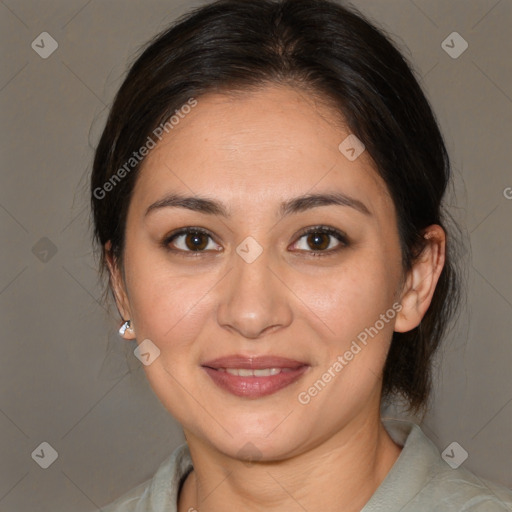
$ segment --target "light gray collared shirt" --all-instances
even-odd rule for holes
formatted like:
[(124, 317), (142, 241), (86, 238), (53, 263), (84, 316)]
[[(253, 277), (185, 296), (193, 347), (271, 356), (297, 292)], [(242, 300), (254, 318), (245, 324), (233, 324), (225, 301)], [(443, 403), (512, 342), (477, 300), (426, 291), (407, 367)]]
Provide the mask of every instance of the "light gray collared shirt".
[[(512, 490), (478, 477), (461, 466), (454, 469), (442, 458), (438, 449), (424, 433), (419, 426), (409, 421), (388, 418), (381, 421), (393, 440), (402, 447), (402, 451), (384, 480), (360, 512), (499, 512), (512, 511)], [(187, 443), (178, 447), (160, 466), (152, 478), (142, 483), (103, 509), (103, 512), (177, 512), (178, 495), (180, 484), (193, 468)]]

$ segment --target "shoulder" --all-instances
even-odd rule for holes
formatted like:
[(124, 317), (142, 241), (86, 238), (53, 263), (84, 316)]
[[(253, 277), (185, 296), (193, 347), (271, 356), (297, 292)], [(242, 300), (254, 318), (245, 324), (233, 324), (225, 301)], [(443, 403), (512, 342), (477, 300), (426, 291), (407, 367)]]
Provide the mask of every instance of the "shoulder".
[(453, 467), (446, 461), (455, 454), (450, 453), (443, 458), (440, 451), (428, 437), (424, 434), (419, 425), (405, 420), (388, 419), (383, 421), (385, 428), (396, 443), (402, 446), (402, 452), (384, 480), (365, 507), (362, 512), (379, 512), (399, 510), (403, 512), (430, 512), (435, 509), (445, 512), (499, 512), (512, 511), (512, 490), (479, 477), (460, 465)]
[(425, 487), (422, 498), (423, 502), (442, 507), (446, 505), (446, 510), (465, 512), (499, 512), (512, 511), (512, 490), (483, 478), (479, 477), (467, 469), (460, 467), (452, 470), (445, 462), (446, 467), (437, 467), (432, 479)]
[(102, 512), (176, 512), (179, 487), (182, 480), (192, 468), (192, 464), (187, 443), (185, 443), (176, 448), (171, 455), (164, 460), (158, 468), (154, 476), (133, 488), (114, 501), (102, 508)]

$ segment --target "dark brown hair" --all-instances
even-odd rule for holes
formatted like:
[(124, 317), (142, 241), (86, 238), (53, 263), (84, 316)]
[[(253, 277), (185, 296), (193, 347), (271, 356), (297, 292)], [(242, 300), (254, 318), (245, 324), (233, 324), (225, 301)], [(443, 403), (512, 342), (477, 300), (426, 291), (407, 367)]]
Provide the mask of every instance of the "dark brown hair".
[[(343, 117), (351, 131), (364, 143), (388, 189), (396, 207), (404, 270), (408, 270), (424, 246), (422, 230), (431, 224), (439, 224), (446, 230), (447, 215), (442, 210), (442, 202), (450, 177), (449, 158), (433, 112), (409, 65), (392, 41), (358, 12), (328, 0), (220, 0), (190, 12), (148, 43), (131, 67), (117, 94), (95, 154), (91, 182), (91, 195), (95, 239), (101, 250), (101, 269), (105, 269), (104, 243), (111, 240), (113, 256), (122, 267), (126, 217), (140, 162), (127, 169), (126, 163), (159, 126), (190, 100), (208, 92), (243, 91), (273, 83), (295, 85), (329, 100)], [(419, 327), (405, 333), (394, 333), (383, 376), (383, 400), (401, 395), (415, 413), (426, 407), (431, 389), (432, 359), (458, 303), (459, 279), (453, 262), (454, 246), (452, 237), (447, 235), (447, 256), (432, 302)]]

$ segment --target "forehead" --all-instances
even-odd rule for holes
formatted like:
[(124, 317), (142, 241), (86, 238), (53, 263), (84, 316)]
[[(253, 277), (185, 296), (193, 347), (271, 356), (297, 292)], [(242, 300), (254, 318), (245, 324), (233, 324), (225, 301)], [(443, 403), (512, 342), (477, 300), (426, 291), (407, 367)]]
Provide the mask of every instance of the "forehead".
[(141, 205), (155, 200), (167, 191), (216, 195), (228, 202), (248, 205), (259, 200), (258, 209), (266, 202), (291, 195), (335, 189), (345, 193), (369, 198), (376, 208), (390, 208), (390, 198), (386, 186), (376, 171), (373, 161), (366, 150), (352, 162), (339, 149), (340, 144), (349, 136), (350, 132), (339, 112), (317, 97), (291, 87), (271, 85), (255, 91), (224, 94), (210, 93), (198, 97), (196, 106), (181, 118), (149, 154), (143, 163), (137, 182), (133, 200)]

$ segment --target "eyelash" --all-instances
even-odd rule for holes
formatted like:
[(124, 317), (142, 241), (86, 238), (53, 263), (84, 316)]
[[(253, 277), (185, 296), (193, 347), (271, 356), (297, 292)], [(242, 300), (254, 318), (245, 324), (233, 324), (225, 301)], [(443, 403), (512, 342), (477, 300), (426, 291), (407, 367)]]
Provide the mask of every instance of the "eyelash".
[[(301, 232), (297, 240), (299, 240), (305, 236), (311, 234), (324, 234), (329, 235), (337, 239), (341, 244), (334, 249), (315, 251), (304, 251), (314, 257), (321, 257), (330, 256), (349, 245), (348, 237), (342, 232), (328, 226), (322, 226), (321, 225), (307, 228)], [(181, 236), (191, 234), (199, 234), (207, 236), (213, 240), (212, 235), (205, 229), (197, 227), (188, 227), (170, 234), (163, 239), (162, 245), (166, 250), (180, 255), (184, 257), (198, 257), (207, 251), (203, 250), (199, 251), (187, 251), (180, 249), (173, 249), (168, 246), (176, 239)]]

